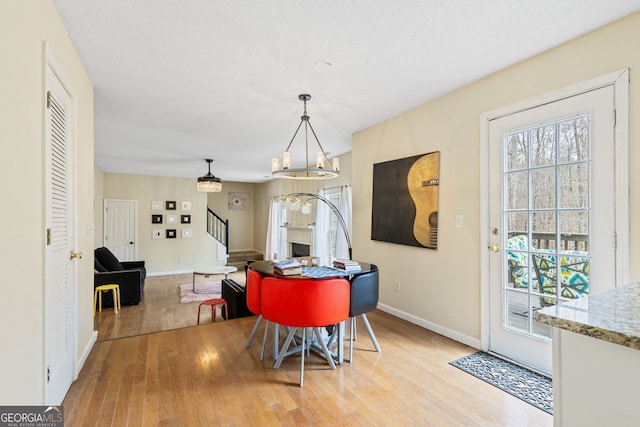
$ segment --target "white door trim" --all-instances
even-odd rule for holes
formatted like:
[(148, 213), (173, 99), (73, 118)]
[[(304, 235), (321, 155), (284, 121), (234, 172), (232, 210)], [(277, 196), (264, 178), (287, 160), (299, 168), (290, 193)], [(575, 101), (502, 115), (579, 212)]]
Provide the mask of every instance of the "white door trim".
[[(616, 189), (628, 189), (616, 192), (616, 227), (618, 231), (616, 253), (616, 287), (628, 283), (629, 277), (629, 170), (628, 156), (629, 134), (629, 69), (623, 69), (615, 72), (550, 93), (526, 100), (481, 114), (480, 121), (480, 249), (481, 315), (481, 349), (486, 352), (489, 347), (490, 324), (489, 305), (490, 288), (489, 273), (489, 252), (487, 248), (490, 242), (489, 209), (489, 124), (491, 120), (553, 102), (599, 88), (614, 85), (614, 101), (616, 113), (616, 123), (614, 131), (615, 145), (615, 181)], [(627, 233), (620, 233), (623, 229)]]

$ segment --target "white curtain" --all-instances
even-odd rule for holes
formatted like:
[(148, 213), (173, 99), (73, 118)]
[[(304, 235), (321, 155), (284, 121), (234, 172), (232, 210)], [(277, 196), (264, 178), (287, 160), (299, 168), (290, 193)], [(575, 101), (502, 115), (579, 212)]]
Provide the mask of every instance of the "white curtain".
[[(325, 203), (320, 200), (316, 200), (316, 216), (314, 232), (314, 244), (313, 255), (318, 257), (320, 260), (320, 265), (329, 265), (330, 260), (329, 257), (329, 240), (330, 242), (329, 216), (331, 213), (329, 208)], [(324, 191), (320, 189), (319, 196), (324, 198)]]
[[(341, 190), (340, 203), (338, 209), (344, 219), (350, 239), (352, 235), (352, 222), (351, 213), (352, 195), (350, 186), (343, 186)], [(341, 226), (337, 225), (339, 229), (336, 238), (336, 257), (340, 259), (349, 259), (349, 251), (348, 244)]]
[(279, 197), (272, 197), (270, 202), (267, 233), (266, 240), (265, 259), (269, 260), (286, 257), (286, 228), (281, 226), (286, 222), (286, 211), (283, 207)]

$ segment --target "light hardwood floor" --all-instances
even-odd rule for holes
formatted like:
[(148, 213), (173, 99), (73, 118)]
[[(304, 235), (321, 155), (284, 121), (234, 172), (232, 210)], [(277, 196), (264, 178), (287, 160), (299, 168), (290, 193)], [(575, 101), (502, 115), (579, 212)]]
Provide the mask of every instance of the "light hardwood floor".
[[(248, 426), (552, 426), (552, 416), (450, 365), (451, 361), (476, 350), (378, 310), (368, 315), (383, 352), (376, 353), (361, 324), (353, 364), (345, 363), (333, 372), (322, 359), (313, 355), (307, 359), (304, 388), (299, 387), (299, 357), (288, 357), (279, 370), (273, 370), (273, 360), (267, 357), (260, 362), (260, 333), (250, 349), (244, 346), (255, 321), (255, 316), (123, 338), (103, 340), (96, 343), (79, 376), (64, 400), (65, 426)], [(178, 326), (181, 310), (176, 310), (169, 321), (148, 321), (156, 325)], [(189, 312), (184, 322), (193, 326), (196, 314)], [(127, 324), (127, 307), (123, 307), (119, 322)]]
[[(192, 274), (182, 274), (152, 277), (146, 279), (144, 291), (140, 305), (123, 306), (120, 314), (114, 315), (113, 309), (105, 309), (94, 316), (94, 330), (98, 330), (98, 341), (113, 339), (193, 326), (197, 323), (198, 302), (179, 304), (179, 285), (192, 283), (193, 279)], [(244, 286), (245, 278), (244, 271), (239, 271), (228, 275), (229, 278)], [(196, 276), (196, 283), (219, 281), (225, 276), (217, 275), (206, 278), (202, 276)], [(201, 322), (211, 322), (210, 309), (202, 308)], [(217, 320), (221, 320), (219, 316), (220, 310), (219, 308)]]

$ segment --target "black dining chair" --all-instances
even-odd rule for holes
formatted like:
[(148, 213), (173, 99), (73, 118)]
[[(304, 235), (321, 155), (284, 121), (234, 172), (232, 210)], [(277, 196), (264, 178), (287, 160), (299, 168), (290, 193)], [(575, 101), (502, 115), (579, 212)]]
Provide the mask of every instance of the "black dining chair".
[(351, 280), (350, 308), (349, 312), (350, 322), (350, 345), (349, 362), (351, 363), (353, 359), (353, 342), (356, 337), (356, 319), (359, 315), (365, 326), (375, 348), (377, 352), (382, 352), (367, 317), (365, 313), (375, 310), (377, 307), (379, 296), (379, 271), (376, 265), (371, 264), (371, 271), (364, 273), (355, 275)]

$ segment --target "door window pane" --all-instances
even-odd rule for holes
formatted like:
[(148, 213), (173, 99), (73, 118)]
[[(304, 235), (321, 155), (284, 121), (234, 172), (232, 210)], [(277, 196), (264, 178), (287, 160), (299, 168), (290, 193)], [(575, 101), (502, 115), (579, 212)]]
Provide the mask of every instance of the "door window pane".
[(547, 167), (547, 168), (531, 170), (531, 193), (532, 209), (556, 209), (556, 171), (555, 167)]
[(527, 167), (528, 161), (527, 147), (525, 138), (526, 134), (525, 132), (518, 132), (506, 136), (507, 155), (506, 158), (506, 170), (509, 171), (524, 169)]
[(560, 208), (586, 208), (589, 203), (589, 169), (586, 163), (563, 166), (559, 167), (560, 189)]
[(521, 172), (512, 172), (506, 174), (507, 195), (507, 199), (506, 203), (507, 209), (527, 209), (528, 205), (528, 175), (526, 171)]
[(559, 123), (558, 158), (558, 163), (566, 163), (584, 161), (588, 160), (589, 150), (589, 134), (588, 117), (584, 115), (565, 121)]
[(530, 167), (534, 168), (542, 166), (554, 165), (556, 160), (555, 135), (556, 131), (555, 126), (551, 124), (531, 129), (530, 132), (531, 146)]

